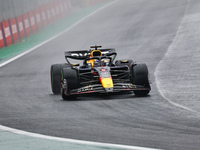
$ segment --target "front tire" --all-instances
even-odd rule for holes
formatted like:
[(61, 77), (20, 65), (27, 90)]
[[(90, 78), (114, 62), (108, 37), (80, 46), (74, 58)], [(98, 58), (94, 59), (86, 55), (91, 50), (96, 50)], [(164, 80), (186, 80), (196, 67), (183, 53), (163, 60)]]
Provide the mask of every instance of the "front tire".
[(56, 94), (60, 94), (60, 73), (63, 67), (64, 68), (69, 67), (69, 65), (67, 64), (53, 64), (55, 65), (51, 65), (50, 73), (51, 81), (51, 88), (53, 93)]
[[(149, 74), (148, 69), (146, 64), (135, 64), (137, 65), (133, 65), (132, 68), (131, 82), (136, 85), (141, 85), (145, 87), (145, 88), (149, 88), (150, 89), (149, 78)], [(135, 89), (134, 94), (137, 96), (147, 96), (145, 95), (149, 94), (150, 90), (136, 90)]]
[[(78, 75), (77, 70), (70, 68), (63, 68), (61, 71), (60, 85), (60, 89), (61, 95), (64, 100), (72, 100), (76, 99), (77, 96), (75, 95), (68, 95), (69, 91), (75, 89), (77, 89), (79, 86)], [(65, 84), (65, 88), (64, 86)]]

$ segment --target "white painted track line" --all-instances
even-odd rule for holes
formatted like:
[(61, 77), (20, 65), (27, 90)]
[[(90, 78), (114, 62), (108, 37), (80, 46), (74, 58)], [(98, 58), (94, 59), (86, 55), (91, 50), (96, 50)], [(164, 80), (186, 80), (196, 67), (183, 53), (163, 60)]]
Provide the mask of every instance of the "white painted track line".
[(67, 142), (77, 144), (93, 146), (100, 147), (116, 149), (133, 150), (159, 150), (157, 149), (147, 148), (135, 146), (130, 146), (114, 144), (103, 143), (87, 141), (78, 140), (62, 138), (49, 136), (38, 134), (28, 132), (20, 130), (18, 130), (11, 128), (3, 126), (0, 126), (0, 130), (1, 130), (14, 133), (16, 134), (28, 136), (35, 138), (39, 138), (49, 140), (59, 141), (63, 142)]

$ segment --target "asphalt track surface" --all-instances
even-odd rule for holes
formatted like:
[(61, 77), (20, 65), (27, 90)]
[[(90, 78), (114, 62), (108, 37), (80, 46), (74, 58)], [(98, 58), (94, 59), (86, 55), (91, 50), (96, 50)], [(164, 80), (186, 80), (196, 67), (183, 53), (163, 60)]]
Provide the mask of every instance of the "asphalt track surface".
[[(28, 54), (5, 66), (0, 69), (0, 91), (1, 95), (0, 100), (0, 124), (6, 126), (26, 131), (59, 137), (99, 142), (138, 146), (173, 150), (174, 149), (188, 150), (200, 148), (200, 106), (198, 93), (199, 89), (199, 73), (198, 69), (199, 59), (199, 34), (200, 2), (197, 0), (150, 0), (120, 0), (86, 19), (66, 33)], [(152, 84), (152, 90), (149, 96), (145, 97), (137, 97), (129, 93), (125, 94), (107, 95), (97, 95), (80, 97), (75, 101), (63, 101), (59, 95), (52, 95), (50, 85), (50, 65), (56, 63), (61, 63), (65, 61), (64, 56), (64, 51), (69, 50), (86, 49), (93, 44), (101, 44), (106, 48), (111, 47), (115, 47), (118, 53), (117, 59), (130, 58), (140, 63), (145, 63), (148, 65)]]

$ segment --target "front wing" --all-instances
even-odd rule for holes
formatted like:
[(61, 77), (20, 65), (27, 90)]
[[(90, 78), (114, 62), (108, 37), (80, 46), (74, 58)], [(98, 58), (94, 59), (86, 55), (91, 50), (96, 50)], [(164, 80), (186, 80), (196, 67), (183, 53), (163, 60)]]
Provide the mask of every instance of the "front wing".
[(139, 85), (135, 85), (127, 83), (118, 83), (113, 85), (115, 86), (110, 90), (109, 91), (109, 92), (106, 91), (108, 90), (105, 90), (101, 84), (98, 84), (86, 86), (76, 89), (70, 90), (67, 95), (79, 95), (84, 94), (95, 93), (111, 93), (125, 91), (131, 91), (142, 90), (140, 91), (147, 90), (151, 90), (150, 88), (146, 88), (143, 86)]

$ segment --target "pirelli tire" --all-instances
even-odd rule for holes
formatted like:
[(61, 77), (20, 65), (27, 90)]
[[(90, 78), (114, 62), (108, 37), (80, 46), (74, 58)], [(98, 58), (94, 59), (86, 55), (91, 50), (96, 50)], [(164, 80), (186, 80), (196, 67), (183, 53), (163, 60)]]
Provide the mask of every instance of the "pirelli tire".
[[(75, 89), (77, 89), (79, 86), (78, 74), (76, 69), (72, 68), (64, 68), (61, 70), (60, 87), (60, 91), (61, 95), (64, 100), (73, 100), (77, 98), (77, 96), (75, 95), (68, 95), (69, 91)], [(65, 83), (65, 87), (63, 86)]]
[(149, 75), (148, 68), (146, 64), (135, 64), (137, 65), (132, 65), (131, 72), (131, 80), (133, 84), (137, 85), (141, 85), (145, 87), (145, 88), (149, 88), (149, 90), (135, 90), (134, 93), (136, 96), (145, 96), (149, 94), (150, 90)]
[(60, 94), (60, 74), (62, 69), (67, 67), (71, 67), (70, 66), (69, 64), (55, 64), (51, 65), (50, 73), (51, 81), (51, 88), (53, 93), (56, 94)]
[(125, 65), (129, 67), (131, 67), (132, 63), (133, 65), (133, 60), (129, 59), (125, 59), (121, 60), (116, 60), (115, 63), (116, 66), (125, 66)]

